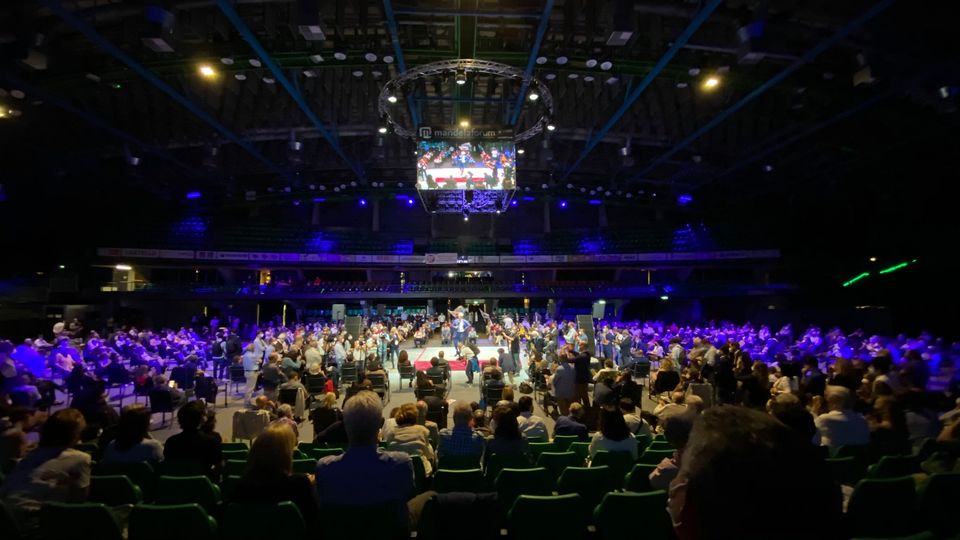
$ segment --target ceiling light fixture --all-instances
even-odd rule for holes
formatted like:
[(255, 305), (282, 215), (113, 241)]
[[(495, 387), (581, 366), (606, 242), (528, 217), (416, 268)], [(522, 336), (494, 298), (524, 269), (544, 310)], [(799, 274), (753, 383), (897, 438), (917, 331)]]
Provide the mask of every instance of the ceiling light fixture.
[(518, 155), (523, 155), (525, 152), (526, 151), (522, 148), (520, 148), (516, 150)]
[(381, 126), (378, 130), (379, 133), (381, 134), (385, 134), (388, 132), (388, 128), (385, 126)]
[(225, 65), (233, 65), (235, 60), (230, 57), (220, 57), (220, 62)]
[(470, 124), (468, 120), (461, 120), (459, 124), (461, 128), (462, 127), (465, 128), (469, 127)]
[(382, 59), (384, 63), (388, 64), (392, 64), (394, 61), (394, 57), (390, 55), (384, 55)]
[(462, 69), (457, 69), (455, 77), (456, 84), (460, 85), (464, 85), (466, 82), (466, 71)]
[(262, 66), (262, 64), (260, 60), (256, 58), (250, 58), (248, 61), (249, 64), (254, 67), (258, 67), (258, 68)]
[(368, 61), (369, 62), (374, 62), (378, 59), (377, 55), (371, 52), (369, 52), (364, 55), (364, 59)]
[(392, 104), (397, 102), (398, 100), (396, 96), (392, 95), (390, 95), (389, 97), (388, 95), (387, 101)]
[(539, 94), (534, 91), (533, 91), (529, 94), (528, 99), (531, 101), (536, 101), (540, 98)]
[(235, 75), (234, 73), (234, 78), (239, 81), (243, 81), (247, 79), (247, 76), (243, 73), (236, 73)]
[(595, 59), (591, 58), (586, 61), (585, 65), (589, 68), (594, 68), (598, 63), (599, 62)]
[(210, 65), (206, 64), (199, 65), (199, 71), (200, 75), (206, 78), (212, 78), (216, 76), (216, 72)]
[(613, 66), (612, 62), (608, 61), (603, 61), (600, 65), (601, 70), (606, 71), (610, 70)]
[(715, 76), (711, 76), (704, 80), (703, 84), (703, 88), (709, 90), (714, 89), (720, 85), (720, 79)]
[(568, 57), (564, 56), (560, 55), (562, 56), (557, 57), (556, 62), (559, 65), (563, 65), (567, 64), (569, 60)]
[(339, 61), (344, 61), (347, 57), (348, 56), (344, 53), (338, 51), (334, 53), (334, 58)]

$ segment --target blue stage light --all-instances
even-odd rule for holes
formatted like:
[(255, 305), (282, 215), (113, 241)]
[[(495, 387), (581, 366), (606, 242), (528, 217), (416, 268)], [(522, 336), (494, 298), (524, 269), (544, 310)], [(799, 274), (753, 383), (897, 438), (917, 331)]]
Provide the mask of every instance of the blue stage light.
[(568, 203), (564, 200), (561, 200), (559, 204), (560, 208), (566, 208)]
[(188, 192), (186, 195), (186, 199), (191, 200), (193, 200), (198, 199), (202, 197), (202, 193), (198, 191), (194, 191), (192, 192)]
[(360, 198), (358, 202), (359, 204), (359, 206), (364, 207), (367, 205), (367, 200), (364, 198)]
[(414, 204), (414, 199), (410, 198), (408, 198), (407, 201), (407, 205), (409, 206), (413, 206)]
[(678, 204), (681, 206), (685, 206), (692, 202), (694, 200), (693, 199), (692, 195), (686, 194), (682, 194), (678, 196)]

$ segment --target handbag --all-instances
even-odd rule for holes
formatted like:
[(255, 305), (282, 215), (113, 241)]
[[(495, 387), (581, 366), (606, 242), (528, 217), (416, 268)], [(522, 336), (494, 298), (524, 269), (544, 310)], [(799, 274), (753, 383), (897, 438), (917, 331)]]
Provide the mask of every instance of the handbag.
[(533, 393), (533, 389), (532, 385), (528, 384), (530, 383), (525, 381), (521, 382), (518, 389), (521, 394), (529, 394)]

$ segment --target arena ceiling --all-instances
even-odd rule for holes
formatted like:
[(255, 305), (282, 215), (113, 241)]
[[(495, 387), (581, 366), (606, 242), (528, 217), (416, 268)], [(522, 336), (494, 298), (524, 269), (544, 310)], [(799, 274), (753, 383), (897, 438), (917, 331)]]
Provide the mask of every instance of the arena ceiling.
[[(364, 189), (413, 181), (413, 142), (380, 130), (376, 99), (384, 83), (408, 68), (439, 60), (477, 57), (525, 69), (548, 85), (554, 99), (556, 131), (524, 142), (518, 184), (538, 190), (599, 190), (621, 200), (627, 192), (637, 201), (659, 189), (676, 194), (762, 182), (790, 170), (794, 182), (882, 158), (894, 142), (940, 136), (956, 128), (957, 64), (945, 2), (765, 0), (689, 1), (372, 0), (166, 1), (152, 2), (39, 0), (2, 3), (0, 7), (0, 142), (7, 160), (8, 182), (75, 169), (120, 171), (158, 193), (180, 197), (188, 191), (231, 194), (240, 200), (245, 192), (343, 185)], [(480, 74), (459, 86), (452, 77), (421, 83), (395, 105), (394, 117), (408, 125), (470, 125), (524, 129), (539, 118), (538, 104), (520, 95), (521, 82)], [(870, 137), (850, 127), (873, 125)]]

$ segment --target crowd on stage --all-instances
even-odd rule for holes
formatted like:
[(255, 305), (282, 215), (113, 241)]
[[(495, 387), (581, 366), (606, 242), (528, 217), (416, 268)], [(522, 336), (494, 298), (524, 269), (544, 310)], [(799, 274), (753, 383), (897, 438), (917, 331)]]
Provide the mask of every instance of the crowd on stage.
[[(657, 321), (596, 322), (595, 328), (582, 328), (571, 322), (499, 312), (496, 316), (459, 307), (444, 314), (367, 318), (357, 336), (351, 335), (343, 322), (247, 325), (234, 318), (204, 321), (176, 329), (153, 330), (113, 325), (89, 331), (77, 320), (55, 325), (52, 332), (16, 343), (0, 340), (0, 474), (0, 498), (33, 520), (42, 500), (84, 500), (90, 483), (90, 458), (76, 445), (93, 443), (103, 461), (160, 461), (186, 457), (203, 461), (203, 473), (218, 481), (226, 478), (215, 414), (207, 409), (224, 380), (242, 387), (244, 409), (234, 416), (233, 435), (251, 433), (250, 463), (242, 479), (252, 492), (281, 493), (297, 503), (311, 527), (318, 525), (323, 502), (360, 502), (342, 483), (372, 481), (373, 470), (395, 484), (385, 491), (399, 512), (423, 507), (403, 476), (414, 458), (430, 478), (446, 456), (529, 456), (530, 442), (565, 436), (589, 443), (587, 462), (602, 452), (624, 452), (638, 458), (638, 439), (660, 433), (674, 449), (650, 473), (649, 486), (670, 489), (671, 516), (684, 516), (683, 480), (696, 472), (685, 468), (686, 460), (709, 459), (697, 443), (710, 428), (726, 440), (754, 431), (830, 449), (869, 446), (881, 454), (923, 456), (926, 473), (954, 470), (960, 453), (960, 345), (927, 334), (888, 336), (813, 327), (803, 329), (723, 322), (688, 326)], [(295, 448), (302, 421), (314, 423), (314, 446), (336, 448), (382, 444), (403, 454), (385, 458), (356, 454), (356, 464), (331, 456), (319, 460), (312, 480), (291, 479), (290, 466), (276, 460), (276, 448)], [(151, 412), (139, 404), (118, 409), (111, 401), (127, 386), (138, 396), (165, 396), (183, 431), (162, 444), (150, 438)], [(416, 402), (398, 406), (382, 421), (392, 371), (415, 389)], [(456, 370), (462, 369), (469, 385), (478, 380), (477, 402), (454, 402), (450, 427), (448, 393)], [(416, 365), (408, 351), (440, 344), (428, 367)], [(252, 496), (232, 500), (254, 502), (264, 498)], [(554, 418), (552, 432), (542, 415)], [(39, 431), (39, 442), (26, 436)]]

